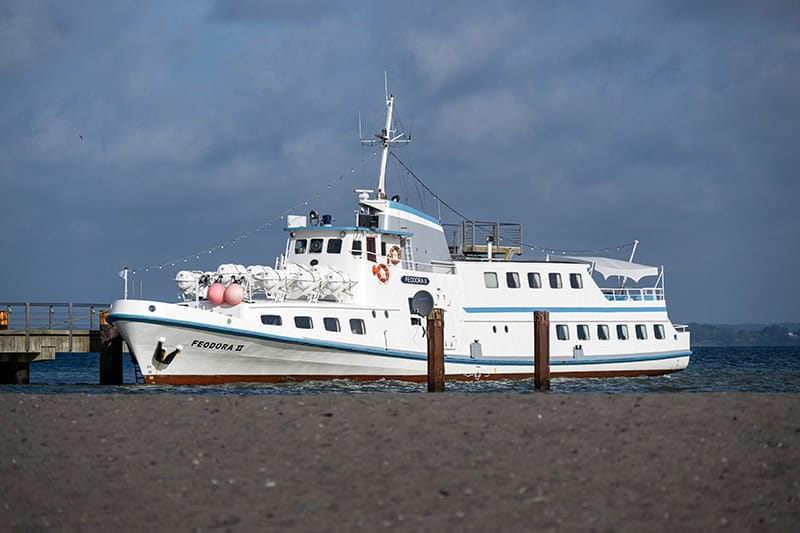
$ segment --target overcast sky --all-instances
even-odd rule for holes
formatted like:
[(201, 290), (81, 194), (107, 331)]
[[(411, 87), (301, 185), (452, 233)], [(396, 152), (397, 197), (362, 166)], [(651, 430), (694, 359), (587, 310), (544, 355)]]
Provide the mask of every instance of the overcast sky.
[[(800, 4), (796, 1), (464, 2), (206, 1), (135, 2), (4, 0), (0, 12), (0, 301), (109, 302), (122, 295), (121, 267), (135, 268), (146, 298), (175, 299), (174, 276), (178, 269), (214, 269), (219, 263), (272, 264), (285, 245), (282, 214), (317, 209), (349, 225), (355, 205), (354, 187), (375, 188), (378, 159), (358, 142), (358, 112), (369, 133), (382, 128), (385, 70), (397, 102), (398, 116), (414, 143), (397, 153), (444, 200), (469, 218), (523, 223), (526, 243), (546, 248), (595, 249), (640, 240), (637, 261), (665, 267), (669, 313), (674, 322), (800, 322), (800, 208)], [(413, 181), (393, 164), (387, 183), (389, 193), (438, 215), (436, 203), (420, 199)], [(458, 220), (443, 209), (446, 221)]]

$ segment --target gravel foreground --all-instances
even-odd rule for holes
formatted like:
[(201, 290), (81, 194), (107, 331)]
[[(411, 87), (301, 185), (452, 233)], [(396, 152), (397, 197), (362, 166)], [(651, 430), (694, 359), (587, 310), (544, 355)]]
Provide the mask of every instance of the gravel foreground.
[(421, 393), (305, 396), (113, 395), (0, 394), (0, 531), (117, 531), (140, 530), (215, 531), (299, 530), (310, 531), (390, 530), (501, 531), (557, 530), (561, 531), (794, 530), (800, 522), (800, 395), (755, 393), (611, 395)]

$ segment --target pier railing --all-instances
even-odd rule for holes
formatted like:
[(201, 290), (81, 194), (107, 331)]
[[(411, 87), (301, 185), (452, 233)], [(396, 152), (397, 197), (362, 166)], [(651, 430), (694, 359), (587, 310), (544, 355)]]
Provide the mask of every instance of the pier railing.
[[(91, 331), (96, 331), (100, 329), (100, 313), (109, 308), (110, 304), (100, 303), (0, 302), (0, 330), (8, 330), (3, 332), (3, 336), (14, 336), (18, 337), (24, 334), (24, 351), (31, 351), (31, 336), (41, 337), (45, 336), (66, 337), (65, 351), (73, 351), (73, 337), (78, 336), (84, 337)], [(10, 343), (13, 339), (7, 339)]]

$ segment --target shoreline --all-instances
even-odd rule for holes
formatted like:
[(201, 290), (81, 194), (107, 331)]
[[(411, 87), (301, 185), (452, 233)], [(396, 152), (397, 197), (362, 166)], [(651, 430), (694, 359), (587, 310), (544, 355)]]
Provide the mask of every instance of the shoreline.
[(9, 529), (97, 529), (111, 524), (128, 529), (270, 529), (343, 530), (383, 528), (485, 530), (499, 526), (510, 530), (535, 529), (710, 530), (727, 528), (790, 530), (800, 522), (800, 393), (545, 394), (459, 393), (441, 394), (355, 394), (218, 396), (183, 394), (0, 394), (0, 506)]

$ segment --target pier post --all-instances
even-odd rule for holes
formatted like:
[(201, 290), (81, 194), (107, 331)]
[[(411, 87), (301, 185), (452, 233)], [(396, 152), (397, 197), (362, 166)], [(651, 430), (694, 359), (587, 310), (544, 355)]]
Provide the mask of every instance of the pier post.
[(9, 312), (6, 310), (2, 310), (4, 311), (0, 311), (0, 330), (6, 330), (8, 329), (9, 321)]
[(534, 311), (534, 386), (536, 390), (550, 390), (550, 355), (549, 342), (550, 330), (549, 311)]
[(443, 310), (439, 308), (434, 308), (427, 318), (427, 337), (428, 341), (427, 348), (427, 372), (428, 392), (443, 392), (445, 388), (444, 349), (444, 325)]
[(123, 383), (122, 352), (122, 345), (123, 339), (116, 327), (105, 323), (101, 330), (100, 377), (100, 384), (119, 385)]

